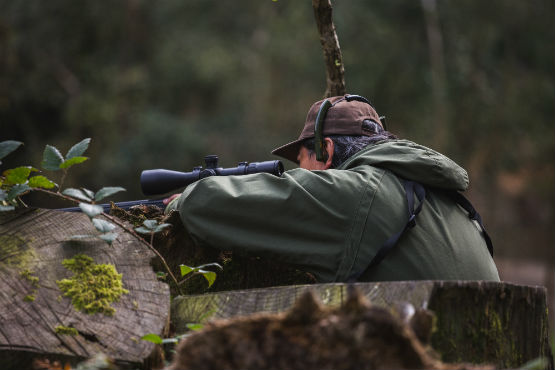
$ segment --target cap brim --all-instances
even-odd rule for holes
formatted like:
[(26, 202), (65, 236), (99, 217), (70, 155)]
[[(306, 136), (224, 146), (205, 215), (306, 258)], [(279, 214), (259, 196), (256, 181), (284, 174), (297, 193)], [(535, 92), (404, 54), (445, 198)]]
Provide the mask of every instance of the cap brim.
[(275, 149), (271, 153), (273, 154), (289, 160), (299, 165), (299, 161), (297, 159), (302, 143), (303, 139), (299, 139), (289, 143)]

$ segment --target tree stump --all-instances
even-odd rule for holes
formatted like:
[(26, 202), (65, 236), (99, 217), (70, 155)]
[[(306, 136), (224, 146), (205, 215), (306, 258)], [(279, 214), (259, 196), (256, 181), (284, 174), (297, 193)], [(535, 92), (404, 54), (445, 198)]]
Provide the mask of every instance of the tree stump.
[[(517, 368), (529, 361), (543, 356), (548, 359), (548, 368), (553, 369), (553, 360), (549, 344), (546, 292), (544, 287), (520, 286), (506, 283), (471, 281), (408, 281), (396, 282), (358, 283), (354, 284), (373, 305), (387, 307), (411, 307), (416, 310), (423, 308), (433, 311), (436, 317), (436, 325), (431, 337), (432, 346), (441, 356), (443, 362), (462, 362), (478, 364), (491, 364), (497, 368)], [(243, 316), (259, 312), (280, 312), (288, 310), (299, 296), (310, 288), (325, 305), (336, 306), (343, 304), (347, 296), (348, 284), (319, 284), (308, 286), (289, 286), (217, 293), (202, 295), (177, 297), (172, 302), (172, 321), (178, 334), (185, 331), (185, 324), (210, 320)]]
[[(33, 360), (51, 359), (72, 364), (102, 352), (123, 366), (130, 365), (136, 367), (150, 355), (154, 347), (152, 343), (140, 340), (143, 335), (153, 333), (161, 335), (168, 322), (169, 312), (169, 290), (166, 284), (158, 281), (150, 263), (154, 255), (145, 244), (118, 226), (115, 231), (119, 234), (111, 246), (97, 238), (71, 240), (72, 235), (95, 234), (96, 231), (86, 214), (37, 209), (0, 213), (0, 276), (2, 280), (2, 291), (0, 295), (0, 355), (4, 368), (31, 368)], [(60, 289), (59, 281), (70, 278), (74, 275), (62, 262), (78, 255), (89, 256), (96, 265), (114, 266), (127, 293), (122, 294), (117, 300), (109, 303), (109, 309), (91, 314), (78, 310), (72, 302)]]

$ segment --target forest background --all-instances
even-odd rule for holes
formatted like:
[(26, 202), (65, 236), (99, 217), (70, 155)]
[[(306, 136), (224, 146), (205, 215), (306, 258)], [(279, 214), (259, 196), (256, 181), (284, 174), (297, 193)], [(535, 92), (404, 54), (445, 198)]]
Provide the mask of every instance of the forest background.
[[(65, 150), (83, 138), (91, 137), (90, 160), (71, 171), (65, 185), (97, 189), (103, 186), (124, 186), (127, 190), (118, 200), (142, 199), (138, 178), (142, 169), (163, 168), (185, 171), (202, 164), (206, 154), (218, 154), (221, 166), (235, 166), (238, 162), (276, 159), (270, 150), (297, 137), (310, 104), (324, 96), (326, 71), (310, 0), (176, 1), (124, 0), (120, 1), (70, 0), (28, 1), (0, 0), (0, 140), (22, 140), (26, 145), (5, 159), (2, 167), (40, 163), (46, 143)], [(472, 182), (468, 195), (481, 213), (495, 245), (495, 259), (504, 280), (548, 286), (552, 316), (555, 254), (555, 188), (554, 184), (555, 138), (555, 8), (553, 0), (420, 0), (351, 0), (334, 2), (334, 19), (342, 50), (348, 92), (368, 97), (386, 118), (391, 132), (445, 153), (468, 170)]]

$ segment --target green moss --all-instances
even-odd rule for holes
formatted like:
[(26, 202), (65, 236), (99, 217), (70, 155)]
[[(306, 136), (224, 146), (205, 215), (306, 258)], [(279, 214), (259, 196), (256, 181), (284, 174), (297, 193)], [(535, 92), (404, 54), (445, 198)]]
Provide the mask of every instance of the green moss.
[(25, 269), (20, 272), (20, 276), (31, 284), (33, 288), (30, 292), (30, 294), (26, 295), (23, 300), (27, 302), (33, 302), (36, 298), (36, 296), (35, 296), (38, 291), (39, 283), (39, 279), (38, 277), (33, 275), (34, 274), (31, 270), (27, 269)]
[[(522, 356), (517, 347), (509, 325), (511, 319), (509, 309), (498, 303), (491, 302), (484, 298), (483, 302), (474, 302), (474, 306), (461, 307), (455, 312), (437, 307), (432, 307), (437, 316), (437, 331), (432, 334), (432, 345), (442, 356), (442, 360), (447, 362), (493, 363), (500, 368), (516, 368), (522, 365)], [(476, 305), (480, 305), (482, 314), (478, 315)], [(448, 301), (447, 297), (442, 298)]]
[(15, 235), (0, 235), (0, 266), (2, 265), (14, 268), (21, 269), (26, 268), (34, 256), (34, 251), (28, 247), (27, 243), (21, 238)]
[(110, 264), (95, 264), (92, 258), (86, 255), (78, 254), (71, 259), (67, 259), (62, 262), (63, 266), (74, 273), (74, 276), (69, 279), (64, 279), (56, 282), (58, 286), (65, 296), (71, 298), (72, 303), (77, 310), (90, 314), (100, 313), (111, 316), (115, 313), (115, 309), (109, 305), (118, 300), (122, 294), (127, 294), (129, 291), (123, 288), (122, 279), (122, 275), (118, 274), (114, 266)]
[(28, 269), (24, 269), (24, 270), (20, 272), (20, 276), (29, 282), (33, 287), (38, 288), (39, 284), (39, 279), (38, 277), (33, 275), (35, 273)]
[(60, 325), (58, 325), (57, 327), (56, 325), (55, 332), (56, 334), (65, 335), (70, 335), (75, 336), (79, 334), (78, 330), (72, 327), (68, 327)]

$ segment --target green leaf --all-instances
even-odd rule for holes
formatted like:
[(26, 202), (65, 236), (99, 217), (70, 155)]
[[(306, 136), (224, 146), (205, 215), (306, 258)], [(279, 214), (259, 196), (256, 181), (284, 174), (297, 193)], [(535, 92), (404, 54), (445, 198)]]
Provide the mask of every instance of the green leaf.
[(86, 214), (91, 219), (96, 216), (102, 213), (103, 211), (103, 207), (96, 205), (89, 204), (85, 203), (79, 203), (79, 207), (81, 208), (82, 212)]
[(158, 221), (153, 219), (148, 219), (144, 221), (143, 224), (145, 227), (151, 230), (153, 230), (157, 227), (158, 223)]
[(118, 192), (123, 191), (125, 191), (125, 189), (121, 187), (104, 187), (98, 191), (95, 196), (95, 201), (99, 201)]
[(90, 190), (85, 188), (81, 188), (81, 189), (86, 196), (88, 196), (91, 200), (91, 202), (93, 198), (94, 200), (95, 194), (94, 192)]
[(205, 264), (195, 267), (198, 269), (203, 269), (207, 267), (216, 267), (220, 269), (221, 270), (223, 270), (223, 268), (220, 264), (216, 263), (207, 263), (209, 264)]
[(151, 229), (147, 229), (147, 228), (141, 226), (134, 229), (137, 232), (141, 234), (151, 234), (153, 231)]
[(198, 272), (202, 274), (207, 281), (208, 281), (209, 287), (215, 282), (216, 278), (216, 273), (211, 271), (202, 270), (198, 270)]
[(0, 205), (0, 212), (9, 211), (11, 211), (15, 209), (15, 207), (13, 206), (8, 206)]
[(98, 237), (106, 242), (110, 245), (115, 241), (118, 235), (117, 233), (113, 233), (110, 232), (99, 235)]
[(113, 224), (105, 220), (96, 218), (93, 218), (92, 221), (96, 229), (102, 233), (107, 233), (112, 231), (117, 227)]
[(152, 231), (155, 233), (157, 233), (168, 227), (172, 226), (173, 225), (166, 223), (161, 224), (157, 225), (155, 229)]
[(8, 141), (4, 141), (0, 142), (0, 159), (4, 158), (6, 156), (15, 150), (24, 143), (22, 143), (22, 142), (10, 140), (6, 140)]
[(89, 159), (87, 158), (89, 157), (72, 157), (74, 158), (64, 160), (60, 165), (59, 168), (61, 169), (65, 169), (77, 164), (81, 163)]
[(185, 276), (190, 273), (195, 271), (195, 269), (189, 266), (185, 265), (181, 264), (183, 265), (179, 265), (182, 277), (183, 276)]
[(72, 188), (68, 188), (63, 191), (62, 192), (63, 195), (66, 195), (77, 199), (86, 201), (90, 202), (92, 201), (92, 197), (90, 197), (82, 191), (78, 189)]
[(91, 140), (90, 138), (87, 138), (71, 147), (67, 154), (66, 155), (66, 159), (71, 159), (76, 157), (80, 157), (87, 149)]
[(155, 344), (162, 344), (163, 342), (161, 337), (155, 334), (149, 333), (151, 334), (147, 334), (140, 338), (143, 340), (151, 342)]
[(27, 180), (29, 176), (32, 171), (39, 171), (33, 167), (27, 166), (22, 166), (12, 169), (5, 170), (3, 174), (5, 176), (4, 183), (6, 185), (24, 184)]
[(9, 190), (7, 198), (10, 201), (14, 199), (18, 196), (32, 189), (28, 185), (24, 184), (16, 184)]
[(58, 185), (48, 179), (44, 176), (40, 175), (37, 176), (34, 176), (29, 179), (28, 185), (33, 188), (40, 188), (49, 189), (53, 188)]
[(3, 201), (7, 199), (7, 192), (1, 189), (0, 190), (0, 201)]
[(53, 146), (46, 145), (43, 155), (42, 168), (55, 171), (60, 169), (60, 165), (63, 163), (64, 159), (58, 149)]
[(197, 331), (203, 329), (204, 327), (204, 325), (199, 323), (190, 323), (186, 324), (186, 326), (187, 328), (193, 331)]

